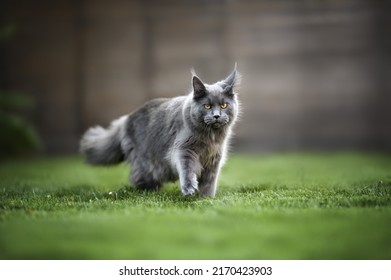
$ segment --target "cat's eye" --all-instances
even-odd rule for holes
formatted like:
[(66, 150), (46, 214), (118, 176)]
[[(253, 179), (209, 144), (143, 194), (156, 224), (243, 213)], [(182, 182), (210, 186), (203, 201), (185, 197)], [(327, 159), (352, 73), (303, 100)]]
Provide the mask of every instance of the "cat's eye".
[(228, 106), (228, 104), (226, 103), (224, 103), (219, 106), (223, 109), (226, 109)]
[(211, 109), (211, 105), (209, 104), (204, 104), (204, 108), (208, 110)]

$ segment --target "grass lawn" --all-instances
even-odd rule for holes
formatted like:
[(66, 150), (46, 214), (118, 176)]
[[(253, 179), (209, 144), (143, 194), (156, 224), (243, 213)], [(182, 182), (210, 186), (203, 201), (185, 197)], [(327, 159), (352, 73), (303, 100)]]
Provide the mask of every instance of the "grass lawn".
[(353, 153), (333, 154), (296, 154), (257, 156), (231, 155), (221, 174), (218, 193), (216, 199), (182, 198), (177, 184), (169, 184), (159, 193), (145, 193), (134, 190), (127, 182), (128, 166), (122, 165), (110, 168), (88, 166), (78, 157), (55, 158), (6, 162), (0, 163), (0, 259), (391, 259), (391, 156)]

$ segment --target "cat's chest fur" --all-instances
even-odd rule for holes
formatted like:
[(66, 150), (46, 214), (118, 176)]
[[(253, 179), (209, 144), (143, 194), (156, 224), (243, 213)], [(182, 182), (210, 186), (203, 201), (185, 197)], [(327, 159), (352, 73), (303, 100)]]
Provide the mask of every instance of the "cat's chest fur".
[(223, 151), (223, 147), (225, 143), (226, 134), (221, 134), (210, 133), (206, 135), (192, 135), (187, 143), (189, 145), (184, 145), (183, 149), (191, 152), (197, 159), (202, 169), (206, 168), (214, 163), (214, 161), (220, 159)]
[(221, 156), (222, 148), (222, 147), (224, 143), (224, 138), (222, 137), (217, 138), (214, 134), (210, 136), (205, 140), (200, 143), (200, 148), (198, 153), (199, 155), (199, 159), (200, 163), (202, 166), (206, 166), (210, 165), (215, 158)]

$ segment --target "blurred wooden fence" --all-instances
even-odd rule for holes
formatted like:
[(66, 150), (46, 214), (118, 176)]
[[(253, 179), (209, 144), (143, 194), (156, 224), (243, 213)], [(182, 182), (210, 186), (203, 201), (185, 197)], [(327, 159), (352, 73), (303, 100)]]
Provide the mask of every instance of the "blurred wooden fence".
[(2, 23), (15, 23), (16, 33), (1, 51), (1, 88), (21, 90), (36, 97), (37, 106), (31, 117), (43, 138), (48, 152), (76, 152), (79, 136), (88, 126), (96, 124), (106, 125), (113, 119), (135, 109), (151, 98), (166, 96), (175, 96), (187, 93), (190, 87), (190, 68), (194, 66), (205, 83), (223, 78), (237, 61), (243, 76), (241, 95), (243, 114), (236, 130), (235, 147), (261, 151), (324, 149), (366, 149), (391, 150), (390, 46), (388, 5), (379, 1), (266, 1), (248, 0), (182, 1), (178, 0), (160, 1), (125, 0), (105, 1), (101, 0), (17, 1), (5, 0), (0, 4)]

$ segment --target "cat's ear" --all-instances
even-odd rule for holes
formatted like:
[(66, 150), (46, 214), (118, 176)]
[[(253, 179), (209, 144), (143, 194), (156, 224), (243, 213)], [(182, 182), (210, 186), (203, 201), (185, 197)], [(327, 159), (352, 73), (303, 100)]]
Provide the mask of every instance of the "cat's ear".
[(237, 70), (237, 63), (235, 63), (235, 65), (234, 69), (231, 73), (223, 82), (223, 85), (224, 83), (226, 87), (234, 87), (239, 85), (240, 83), (240, 75)]
[(193, 91), (193, 95), (195, 99), (197, 99), (203, 97), (205, 94), (206, 96), (206, 90), (205, 86), (201, 80), (195, 75), (194, 74), (192, 79)]
[(241, 81), (240, 75), (237, 70), (237, 63), (235, 63), (235, 68), (227, 78), (221, 82), (221, 84), (223, 88), (224, 93), (228, 94), (229, 95), (233, 95), (233, 92), (234, 88), (240, 84), (240, 79)]

